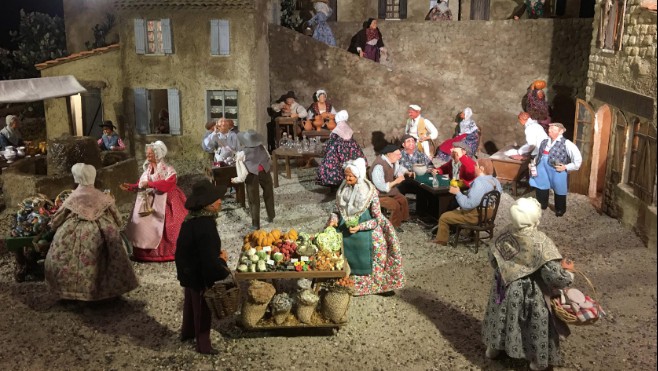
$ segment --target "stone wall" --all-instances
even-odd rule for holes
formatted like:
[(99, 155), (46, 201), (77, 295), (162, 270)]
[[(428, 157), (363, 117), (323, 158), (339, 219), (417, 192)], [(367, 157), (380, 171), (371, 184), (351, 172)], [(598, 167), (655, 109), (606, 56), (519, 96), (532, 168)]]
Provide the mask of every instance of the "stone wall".
[[(94, 43), (94, 36), (92, 28), (97, 24), (105, 23), (107, 14), (117, 14), (113, 6), (114, 0), (63, 0), (64, 18), (68, 52), (73, 53), (87, 49), (85, 42)], [(115, 25), (106, 37), (107, 44), (118, 42), (118, 27)]]
[[(390, 137), (398, 136), (403, 131), (407, 104), (414, 103), (423, 107), (423, 115), (439, 126), (440, 141), (452, 135), (454, 116), (467, 105), (474, 110), (474, 119), (482, 129), (484, 142), (493, 141), (499, 148), (514, 141), (523, 142), (524, 137), (515, 117), (521, 109), (521, 100), (529, 84), (536, 79), (545, 79), (548, 83), (548, 98), (554, 100), (557, 86), (571, 92), (566, 101), (573, 105), (573, 98), (584, 96), (591, 29), (591, 20), (572, 19), (560, 20), (543, 19), (522, 21), (422, 22), (381, 21), (379, 26), (393, 63), (377, 64), (345, 52), (351, 37), (361, 26), (359, 22), (332, 24), (339, 48), (328, 48), (313, 39), (277, 26), (270, 25), (270, 45), (280, 45), (270, 50), (271, 97), (275, 99), (288, 90), (294, 90), (305, 106), (311, 105), (313, 91), (325, 88), (336, 108), (350, 111), (350, 122), (361, 135), (368, 138), (373, 131), (382, 131)], [(572, 114), (559, 118), (568, 126), (574, 120)]]

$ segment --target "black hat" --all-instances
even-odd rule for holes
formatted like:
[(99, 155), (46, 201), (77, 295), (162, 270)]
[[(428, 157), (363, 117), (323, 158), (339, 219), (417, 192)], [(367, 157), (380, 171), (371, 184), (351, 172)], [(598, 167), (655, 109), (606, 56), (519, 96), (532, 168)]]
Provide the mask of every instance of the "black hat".
[(113, 124), (111, 120), (106, 120), (100, 125), (102, 128), (107, 127), (114, 129), (116, 128)]
[(392, 144), (388, 144), (383, 148), (381, 149), (380, 153), (383, 155), (393, 152), (400, 149), (400, 147)]
[(185, 208), (189, 210), (199, 210), (219, 199), (223, 198), (227, 189), (226, 185), (222, 185), (214, 186), (209, 180), (205, 179), (199, 181), (193, 185), (192, 194), (187, 199), (185, 203)]
[(289, 91), (285, 94), (285, 98), (284, 100), (288, 98), (292, 98), (296, 100), (298, 99), (296, 97), (294, 91)]

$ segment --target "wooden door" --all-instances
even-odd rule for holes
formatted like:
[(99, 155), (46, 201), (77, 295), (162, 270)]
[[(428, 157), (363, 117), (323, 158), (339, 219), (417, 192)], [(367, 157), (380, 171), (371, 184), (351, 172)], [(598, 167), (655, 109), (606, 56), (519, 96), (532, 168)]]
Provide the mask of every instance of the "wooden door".
[(576, 111), (574, 123), (574, 130), (573, 141), (580, 151), (582, 156), (582, 163), (580, 169), (569, 174), (569, 191), (575, 193), (587, 195), (588, 193), (591, 168), (595, 113), (591, 107), (583, 100), (577, 98), (576, 105)]

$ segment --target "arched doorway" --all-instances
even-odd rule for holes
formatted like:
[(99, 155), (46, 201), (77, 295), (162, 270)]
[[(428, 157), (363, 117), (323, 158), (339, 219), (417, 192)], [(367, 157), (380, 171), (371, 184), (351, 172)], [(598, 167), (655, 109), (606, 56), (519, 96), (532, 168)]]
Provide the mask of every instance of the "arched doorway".
[(612, 111), (608, 105), (604, 105), (597, 110), (595, 117), (595, 123), (592, 154), (592, 162), (590, 176), (588, 195), (592, 200), (596, 209), (600, 209), (605, 186), (607, 162), (611, 129), (612, 125)]

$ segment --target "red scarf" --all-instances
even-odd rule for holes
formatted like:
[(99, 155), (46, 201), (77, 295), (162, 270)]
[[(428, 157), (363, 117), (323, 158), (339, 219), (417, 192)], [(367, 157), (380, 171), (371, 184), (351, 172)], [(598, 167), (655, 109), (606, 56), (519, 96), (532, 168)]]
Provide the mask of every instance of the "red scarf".
[(373, 29), (369, 27), (367, 28), (366, 29), (366, 41), (369, 41), (373, 39), (377, 39), (379, 38), (378, 29)]

